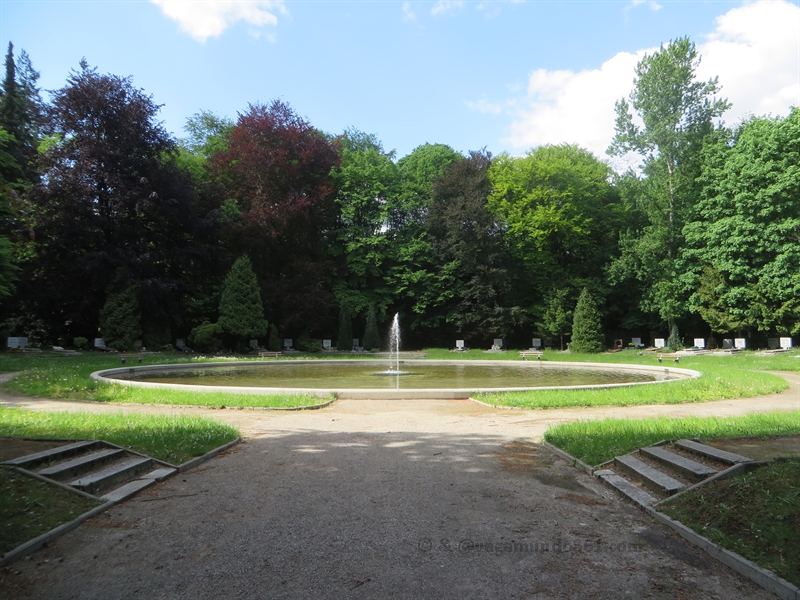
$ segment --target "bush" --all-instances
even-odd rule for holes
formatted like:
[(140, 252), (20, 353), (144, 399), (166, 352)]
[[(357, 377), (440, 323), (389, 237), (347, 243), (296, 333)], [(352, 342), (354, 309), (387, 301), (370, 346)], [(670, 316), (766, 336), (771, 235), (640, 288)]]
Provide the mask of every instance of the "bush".
[(605, 346), (601, 323), (601, 316), (592, 297), (586, 288), (580, 296), (574, 312), (572, 332), (572, 340), (569, 345), (569, 349), (574, 352), (585, 353), (598, 353), (604, 351)]
[(216, 353), (222, 346), (222, 340), (223, 330), (221, 326), (216, 323), (213, 324), (208, 321), (204, 321), (202, 325), (196, 327), (191, 330), (189, 338), (189, 342), (192, 348), (201, 352)]
[(135, 340), (140, 338), (142, 332), (140, 310), (138, 296), (138, 288), (135, 282), (130, 279), (128, 273), (123, 269), (119, 269), (113, 283), (109, 286), (106, 302), (100, 312), (100, 322), (101, 330), (106, 346), (120, 350), (127, 350), (131, 348)]
[(282, 346), (277, 327), (273, 323), (270, 327), (270, 331), (268, 340), (267, 347), (269, 351), (277, 352), (282, 350)]
[(84, 337), (75, 337), (73, 341), (74, 346), (79, 349), (83, 349), (88, 343), (88, 339)]
[(296, 348), (301, 351), (311, 353), (321, 353), (323, 350), (323, 346), (321, 340), (310, 338), (310, 335), (306, 329), (295, 342)]
[(681, 347), (679, 331), (677, 325), (673, 325), (667, 342), (668, 346), (671, 351), (677, 351)]
[(260, 338), (267, 333), (268, 324), (263, 315), (263, 306), (258, 287), (258, 283), (250, 261), (247, 256), (242, 256), (234, 264), (225, 282), (219, 308), (220, 316), (218, 322), (224, 331), (236, 338), (240, 342), (245, 339)]

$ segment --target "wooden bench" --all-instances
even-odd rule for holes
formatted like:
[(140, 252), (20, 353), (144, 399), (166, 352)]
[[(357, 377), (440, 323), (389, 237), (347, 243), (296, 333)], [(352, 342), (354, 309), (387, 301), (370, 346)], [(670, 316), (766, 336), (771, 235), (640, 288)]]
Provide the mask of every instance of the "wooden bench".
[(680, 361), (681, 355), (674, 353), (658, 353), (657, 358), (658, 362), (662, 362), (665, 359), (670, 359), (677, 363)]
[(281, 352), (269, 351), (260, 351), (259, 353), (259, 357), (262, 358), (273, 358), (277, 359), (281, 357)]
[(527, 350), (525, 351), (520, 351), (519, 354), (524, 361), (528, 358), (535, 358), (540, 361), (544, 353), (541, 351)]

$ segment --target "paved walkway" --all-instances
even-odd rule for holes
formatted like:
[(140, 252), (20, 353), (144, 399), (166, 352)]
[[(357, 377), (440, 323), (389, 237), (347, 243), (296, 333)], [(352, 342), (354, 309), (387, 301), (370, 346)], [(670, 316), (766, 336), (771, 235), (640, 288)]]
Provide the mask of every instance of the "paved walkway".
[(759, 410), (800, 408), (800, 377), (790, 373), (791, 391), (763, 398), (690, 405), (529, 411), (492, 409), (467, 401), (341, 401), (318, 411), (278, 412), (108, 405), (17, 398), (4, 393), (1, 404), (48, 410), (110, 410), (205, 414), (239, 426), (247, 437), (243, 444), (196, 469), (166, 481), (85, 524), (0, 575), (0, 597), (29, 598), (473, 598), (555, 598), (766, 599), (772, 596), (691, 546), (537, 444), (529, 444), (552, 423), (583, 418), (701, 414), (737, 414)]

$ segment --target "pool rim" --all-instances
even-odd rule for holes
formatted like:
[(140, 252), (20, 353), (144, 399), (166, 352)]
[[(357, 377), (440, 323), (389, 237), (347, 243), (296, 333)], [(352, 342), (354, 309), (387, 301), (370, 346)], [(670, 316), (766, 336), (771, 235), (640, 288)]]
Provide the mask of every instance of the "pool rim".
[(163, 364), (112, 368), (93, 372), (90, 377), (97, 382), (155, 389), (170, 389), (197, 392), (222, 392), (236, 394), (265, 395), (314, 395), (321, 398), (333, 396), (339, 399), (469, 399), (474, 394), (548, 390), (567, 390), (596, 389), (661, 384), (701, 377), (702, 373), (691, 369), (672, 367), (609, 363), (547, 361), (541, 362), (510, 360), (437, 360), (409, 359), (401, 360), (401, 364), (412, 366), (416, 364), (460, 364), (506, 366), (526, 368), (578, 367), (601, 370), (631, 370), (660, 375), (680, 375), (673, 379), (657, 379), (653, 381), (602, 384), (492, 388), (422, 388), (418, 389), (354, 388), (296, 388), (237, 386), (212, 386), (138, 381), (114, 378), (115, 375), (152, 371), (259, 366), (295, 364), (331, 364), (380, 362), (374, 359), (300, 360), (285, 360)]

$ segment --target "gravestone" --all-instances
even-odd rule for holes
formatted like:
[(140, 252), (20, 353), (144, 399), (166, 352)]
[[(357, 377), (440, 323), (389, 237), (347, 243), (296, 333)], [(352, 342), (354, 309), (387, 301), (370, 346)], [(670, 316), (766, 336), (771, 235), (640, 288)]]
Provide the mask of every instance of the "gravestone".
[(723, 339), (723, 349), (729, 349), (733, 348), (733, 340), (731, 339)]
[(142, 340), (135, 340), (133, 343), (133, 347), (135, 351), (139, 351), (142, 347)]
[(185, 339), (181, 338), (180, 338), (176, 340), (176, 347), (179, 349), (184, 350), (186, 347)]
[(293, 341), (292, 339), (284, 339), (284, 346), (285, 350), (290, 350), (292, 349)]
[(258, 348), (258, 340), (256, 339), (251, 339), (250, 341), (249, 339), (249, 344), (250, 348), (254, 349)]
[(463, 349), (465, 346), (465, 341), (463, 340), (456, 340), (456, 348), (461, 349)]
[(642, 341), (641, 343), (641, 338), (632, 338), (632, 341), (634, 348), (638, 348), (643, 346)]
[(332, 341), (330, 339), (327, 339), (323, 340), (323, 348), (326, 349), (331, 349), (332, 345)]
[(735, 338), (735, 348), (740, 349), (745, 349), (746, 347), (746, 339), (744, 338)]
[(768, 349), (773, 350), (780, 348), (780, 340), (777, 338), (768, 338)]
[(28, 344), (28, 337), (7, 337), (7, 348), (17, 348), (24, 349)]
[(655, 348), (659, 349), (663, 349), (666, 346), (664, 338), (655, 338), (654, 341)]
[(503, 347), (503, 340), (501, 339), (494, 339), (494, 346), (501, 348)]
[(354, 348), (358, 348), (359, 346), (359, 339), (355, 338), (351, 341), (353, 342), (353, 346)]
[(780, 340), (780, 347), (783, 349), (791, 349), (793, 344), (792, 339), (791, 337), (781, 337)]
[(542, 340), (539, 338), (533, 338), (532, 341), (532, 347), (537, 349), (541, 348), (542, 344)]
[(703, 338), (694, 338), (694, 346), (698, 348), (705, 348), (705, 339)]
[(97, 348), (105, 348), (105, 343), (103, 338), (95, 338), (94, 341), (94, 347)]

